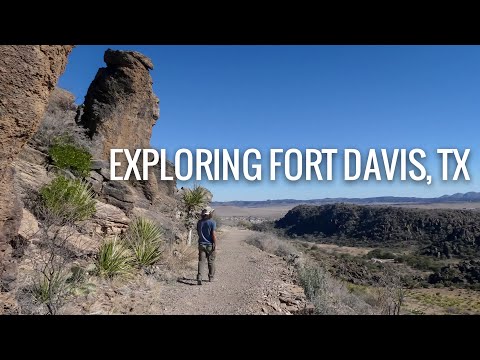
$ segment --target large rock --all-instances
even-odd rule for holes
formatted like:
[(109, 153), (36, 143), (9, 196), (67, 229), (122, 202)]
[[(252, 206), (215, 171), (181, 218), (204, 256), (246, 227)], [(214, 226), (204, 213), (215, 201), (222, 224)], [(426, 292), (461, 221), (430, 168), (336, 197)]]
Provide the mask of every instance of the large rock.
[[(141, 148), (149, 148), (152, 129), (159, 116), (159, 101), (153, 92), (152, 81), (149, 71), (154, 68), (151, 60), (138, 52), (128, 51), (116, 51), (108, 49), (105, 53), (104, 60), (108, 67), (99, 69), (95, 78), (89, 88), (81, 111), (80, 124), (87, 128), (90, 136), (93, 141), (93, 154), (92, 169), (101, 174), (106, 179), (102, 186), (98, 183), (91, 181), (95, 191), (99, 192), (100, 197), (108, 203), (129, 212), (135, 207), (148, 208), (153, 205), (169, 203), (168, 211), (172, 211), (171, 200), (175, 193), (176, 187), (176, 181), (160, 181), (160, 164), (149, 170), (149, 181), (136, 181), (132, 176), (128, 181), (110, 181), (109, 152), (113, 148), (130, 149), (133, 156), (134, 150)], [(123, 175), (127, 164), (126, 158), (118, 153), (116, 159), (123, 165), (117, 168), (117, 176)], [(174, 165), (167, 162), (166, 175), (174, 175)], [(141, 174), (141, 160), (138, 165)]]
[(18, 233), (20, 236), (26, 240), (30, 240), (38, 233), (39, 229), (39, 225), (37, 220), (34, 215), (27, 210), (23, 208), (23, 215), (21, 220), (20, 227)]
[(22, 214), (21, 207), (16, 197), (13, 185), (13, 170), (10, 165), (30, 137), (35, 133), (42, 118), (51, 92), (54, 88), (59, 77), (64, 71), (68, 55), (74, 47), (69, 45), (1, 45), (0, 51), (0, 190), (0, 289), (9, 290), (12, 282), (15, 278), (15, 265), (11, 257), (12, 250), (9, 243), (17, 234)]
[(89, 133), (95, 144), (94, 157), (109, 160), (110, 149), (117, 148), (125, 148), (132, 149), (149, 147), (152, 129), (159, 116), (159, 101), (152, 89), (152, 79), (148, 71), (154, 68), (151, 60), (138, 52), (130, 51), (117, 51), (108, 49), (105, 53), (104, 60), (108, 67), (99, 69), (94, 80), (89, 88), (86, 96), (80, 123), (88, 129)]
[(128, 227), (130, 220), (121, 209), (115, 206), (98, 201), (96, 201), (96, 212), (91, 220), (87, 226), (87, 228), (90, 232), (101, 235), (119, 234), (125, 231)]

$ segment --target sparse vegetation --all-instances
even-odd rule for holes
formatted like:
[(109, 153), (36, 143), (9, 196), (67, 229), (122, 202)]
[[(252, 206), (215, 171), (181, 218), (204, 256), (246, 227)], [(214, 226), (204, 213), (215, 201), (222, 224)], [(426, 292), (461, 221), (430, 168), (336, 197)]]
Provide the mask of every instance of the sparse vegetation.
[(426, 309), (427, 310), (443, 313), (452, 314), (480, 314), (480, 301), (476, 293), (471, 290), (457, 289), (455, 291), (431, 289), (418, 289), (407, 292), (408, 298), (413, 302), (410, 306), (414, 307), (410, 311), (414, 313), (419, 311), (424, 314)]
[(295, 248), (292, 244), (285, 240), (279, 239), (272, 234), (266, 234), (260, 233), (250, 237), (246, 242), (266, 252), (282, 257), (297, 256), (299, 252)]
[(66, 284), (66, 274), (62, 271), (48, 271), (44, 274), (41, 274), (35, 281), (33, 287), (33, 293), (36, 300), (41, 304), (46, 304), (49, 308), (49, 312), (52, 314), (56, 314), (57, 308), (54, 304), (59, 304), (61, 298), (66, 296), (67, 289)]
[(307, 264), (300, 268), (298, 274), (301, 286), (303, 287), (308, 300), (312, 302), (315, 307), (315, 313), (324, 315), (337, 314), (341, 315), (366, 314), (375, 314), (375, 309), (360, 298), (354, 294), (350, 292), (344, 284), (333, 277), (324, 269), (317, 265)]
[(72, 144), (78, 147), (87, 149), (92, 145), (86, 134), (86, 130), (82, 127), (76, 124), (75, 119), (77, 106), (74, 102), (74, 95), (66, 91), (57, 87), (52, 93), (50, 97), (48, 107), (39, 128), (36, 133), (28, 142), (35, 148), (46, 153), (58, 138), (69, 138)]
[(427, 271), (437, 271), (441, 268), (444, 263), (440, 260), (427, 256), (423, 255), (409, 254), (395, 254), (389, 251), (380, 249), (374, 249), (367, 254), (366, 258), (370, 259), (374, 258), (381, 259), (392, 259), (398, 263), (404, 263), (411, 267), (415, 269)]
[(88, 184), (77, 179), (73, 180), (60, 176), (45, 186), (39, 191), (44, 205), (50, 214), (59, 219), (68, 219), (72, 221), (78, 221), (90, 218), (96, 212), (95, 205), (94, 194), (90, 189)]
[(250, 221), (242, 219), (238, 221), (236, 224), (236, 228), (237, 227), (241, 229), (245, 229), (249, 230), (252, 229), (253, 224)]
[(218, 229), (222, 227), (223, 225), (223, 219), (214, 212), (213, 215), (212, 220), (214, 220), (216, 224), (216, 228)]
[(61, 169), (70, 170), (74, 175), (84, 177), (88, 176), (90, 169), (92, 156), (88, 151), (73, 144), (71, 138), (67, 137), (68, 138), (57, 138), (49, 150), (49, 154), (52, 159), (54, 164)]
[(66, 302), (74, 290), (78, 288), (82, 283), (84, 279), (78, 276), (78, 273), (68, 268), (75, 256), (70, 247), (70, 241), (74, 239), (79, 235), (75, 227), (75, 219), (68, 217), (72, 213), (61, 213), (60, 215), (47, 206), (40, 204), (39, 211), (42, 216), (42, 220), (43, 230), (33, 233), (32, 236), (36, 239), (38, 246), (42, 251), (40, 256), (32, 257), (32, 262), (35, 273), (31, 291), (36, 303), (41, 304), (45, 306), (48, 314), (55, 315)]
[(49, 314), (53, 315), (57, 314), (59, 310), (65, 303), (71, 295), (76, 295), (88, 293), (92, 290), (92, 284), (86, 282), (85, 270), (77, 266), (72, 267), (68, 272), (66, 265), (61, 267), (55, 267), (52, 262), (39, 276), (35, 278), (32, 290), (35, 299), (37, 303), (45, 305)]
[(149, 266), (155, 264), (161, 257), (163, 251), (162, 248), (162, 231), (160, 227), (152, 221), (146, 218), (138, 217), (131, 223), (129, 228), (125, 237), (135, 257), (137, 264), (143, 267)]
[(115, 236), (114, 238), (105, 240), (100, 247), (96, 264), (98, 274), (103, 277), (111, 278), (117, 276), (127, 277), (133, 274), (134, 268), (133, 266), (134, 262), (134, 258), (126, 245), (121, 240), (119, 237)]

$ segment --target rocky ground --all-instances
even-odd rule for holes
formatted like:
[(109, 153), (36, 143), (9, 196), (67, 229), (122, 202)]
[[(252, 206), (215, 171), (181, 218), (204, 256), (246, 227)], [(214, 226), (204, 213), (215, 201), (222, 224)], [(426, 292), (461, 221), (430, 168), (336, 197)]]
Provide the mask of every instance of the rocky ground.
[[(181, 251), (186, 258), (184, 265), (175, 260), (177, 267), (172, 272), (172, 267), (157, 266), (155, 270), (148, 274), (140, 272), (134, 278), (106, 280), (95, 277), (88, 278), (85, 284), (89, 291), (70, 299), (60, 312), (62, 314), (167, 314), (171, 315), (184, 314), (217, 314), (221, 315), (244, 314), (293, 314), (306, 308), (305, 296), (302, 288), (295, 284), (294, 269), (290, 267), (284, 259), (265, 252), (244, 242), (253, 232), (236, 228), (226, 227), (219, 234), (219, 246), (216, 263), (217, 267), (216, 281), (211, 283), (204, 281), (202, 287), (196, 284), (197, 251), (195, 247)], [(28, 259), (24, 258), (19, 267), (21, 275), (19, 281), (28, 283), (28, 273), (32, 270)], [(22, 313), (42, 313), (42, 309), (28, 304), (28, 298), (24, 297), (24, 307)], [(19, 303), (22, 304), (22, 294), (18, 293)]]
[(159, 300), (163, 307), (162, 312), (168, 314), (290, 314), (305, 307), (305, 296), (302, 288), (294, 284), (293, 272), (282, 258), (266, 253), (244, 242), (253, 233), (249, 231), (229, 227), (220, 237), (217, 264), (217, 272), (216, 281), (210, 283), (205, 281), (202, 286), (196, 285), (194, 270), (191, 275), (172, 286), (167, 287), (160, 293)]

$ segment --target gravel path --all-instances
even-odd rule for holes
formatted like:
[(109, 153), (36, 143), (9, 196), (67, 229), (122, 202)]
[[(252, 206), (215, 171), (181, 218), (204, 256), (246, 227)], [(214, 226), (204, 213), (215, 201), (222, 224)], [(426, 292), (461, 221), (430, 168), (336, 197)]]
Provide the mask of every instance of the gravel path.
[[(165, 314), (253, 314), (262, 313), (262, 304), (267, 295), (272, 293), (281, 284), (287, 273), (284, 261), (278, 257), (274, 257), (252, 246), (245, 243), (245, 239), (253, 233), (249, 231), (232, 228), (226, 228), (219, 237), (216, 264), (216, 281), (210, 283), (206, 281), (200, 286), (195, 282), (196, 273), (192, 272), (191, 276), (172, 286), (164, 287), (161, 292), (159, 300)], [(203, 274), (206, 279), (207, 274)]]

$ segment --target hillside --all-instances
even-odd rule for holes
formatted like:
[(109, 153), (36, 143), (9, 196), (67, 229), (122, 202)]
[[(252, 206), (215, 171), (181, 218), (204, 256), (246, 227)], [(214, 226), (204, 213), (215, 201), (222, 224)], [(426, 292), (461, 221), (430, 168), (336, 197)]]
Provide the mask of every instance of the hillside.
[(334, 242), (342, 244), (377, 246), (411, 245), (418, 246), (420, 253), (440, 257), (453, 257), (467, 258), (480, 255), (480, 214), (475, 211), (406, 209), (397, 207), (377, 206), (364, 206), (348, 204), (335, 204), (318, 206), (306, 205), (298, 206), (291, 210), (282, 218), (275, 222), (275, 227), (284, 231), (290, 236), (309, 236), (321, 239), (325, 242)]

